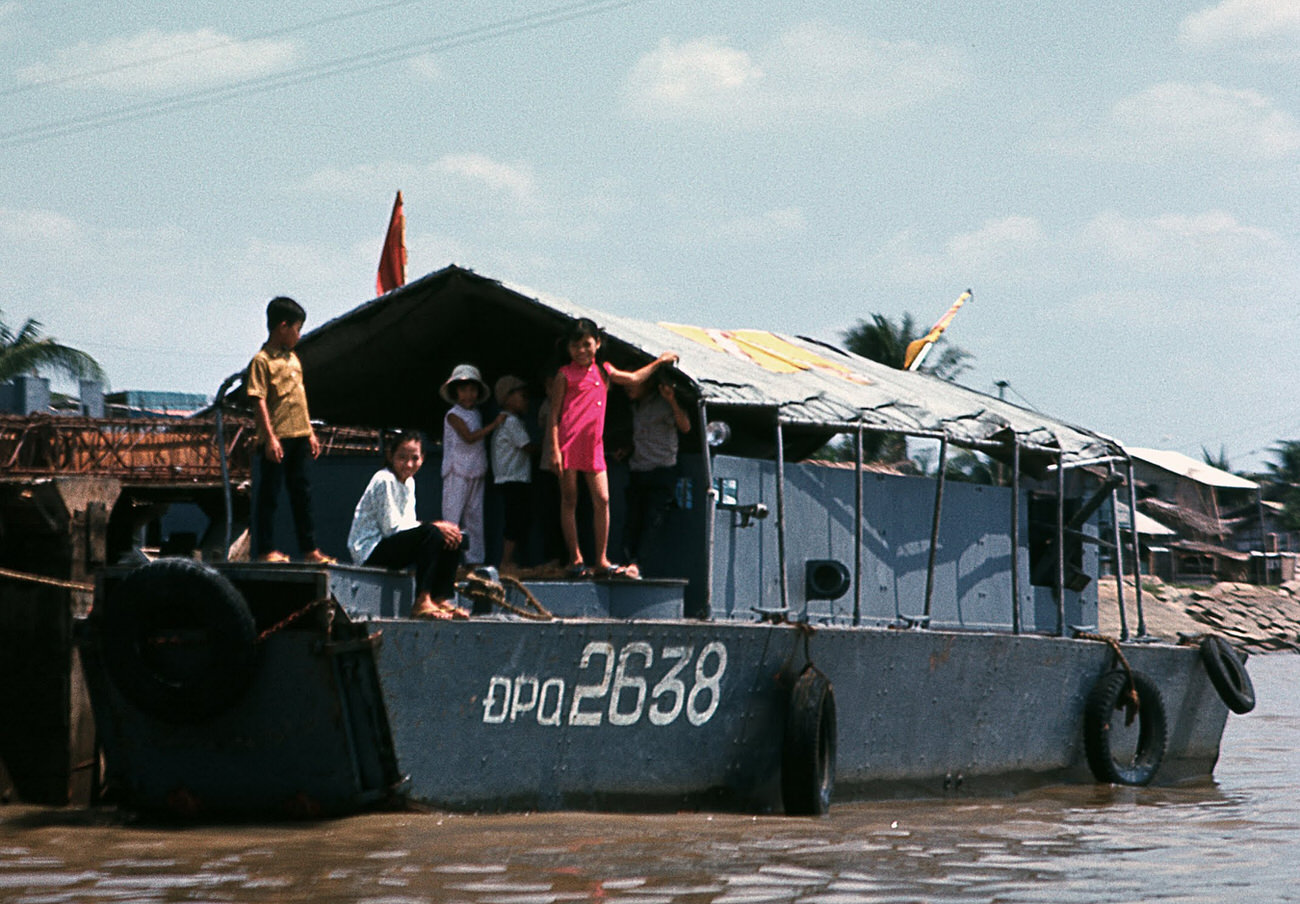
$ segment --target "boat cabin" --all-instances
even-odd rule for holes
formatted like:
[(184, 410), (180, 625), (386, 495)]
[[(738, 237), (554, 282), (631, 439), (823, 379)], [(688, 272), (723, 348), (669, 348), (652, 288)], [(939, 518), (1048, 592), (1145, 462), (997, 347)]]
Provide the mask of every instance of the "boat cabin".
[[(681, 617), (719, 619), (786, 619), (828, 623), (992, 629), (1056, 633), (1096, 625), (1097, 546), (1118, 540), (1098, 536), (1095, 510), (1109, 501), (1118, 478), (1104, 479), (1128, 460), (1112, 440), (923, 373), (897, 371), (817, 340), (756, 330), (725, 330), (617, 317), (507, 286), (453, 265), (394, 290), (306, 333), (299, 346), (314, 417), (334, 423), (424, 430), (427, 463), (417, 477), (423, 517), (435, 517), (443, 403), (437, 390), (456, 363), (474, 363), (489, 383), (507, 372), (528, 379), (539, 402), (567, 327), (578, 317), (591, 317), (606, 331), (601, 357), (632, 370), (664, 351), (676, 351), (681, 361), (666, 374), (696, 425), (682, 440), (674, 508), (642, 559), (647, 577), (680, 582)], [(941, 462), (955, 446), (986, 453), (999, 463), (1004, 486), (965, 483), (941, 477), (909, 476), (803, 461), (837, 435), (855, 442), (877, 430), (935, 443)], [(327, 547), (341, 549), (353, 505), (379, 461), (348, 459), (319, 470), (315, 502)], [(612, 554), (617, 560), (624, 469), (611, 465)], [(607, 436), (626, 414), (626, 399), (612, 386)], [(494, 534), (490, 496), (488, 535)]]

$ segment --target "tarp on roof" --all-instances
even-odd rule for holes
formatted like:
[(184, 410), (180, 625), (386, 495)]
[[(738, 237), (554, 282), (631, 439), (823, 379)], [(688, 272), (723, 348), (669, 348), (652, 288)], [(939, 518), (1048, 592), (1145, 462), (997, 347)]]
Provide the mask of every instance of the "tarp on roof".
[(1174, 451), (1135, 447), (1128, 447), (1129, 452), (1133, 458), (1203, 485), (1223, 489), (1258, 490), (1259, 484)]
[(1073, 462), (1122, 455), (1118, 444), (1102, 436), (926, 374), (897, 370), (812, 339), (756, 330), (721, 330), (608, 315), (564, 300), (512, 288), (453, 265), (400, 287), (310, 331), (299, 343), (313, 416), (334, 422), (380, 426), (435, 424), (445, 408), (436, 391), (457, 362), (478, 365), (488, 383), (509, 372), (540, 386), (556, 365), (557, 340), (577, 317), (590, 317), (606, 330), (605, 355), (617, 366), (634, 368), (667, 350), (681, 355), (673, 381), (706, 403), (711, 417), (765, 417), (814, 434), (861, 422), (869, 428), (918, 435), (945, 436), (961, 446), (1005, 441), (1012, 432), (1045, 463), (1059, 450)]

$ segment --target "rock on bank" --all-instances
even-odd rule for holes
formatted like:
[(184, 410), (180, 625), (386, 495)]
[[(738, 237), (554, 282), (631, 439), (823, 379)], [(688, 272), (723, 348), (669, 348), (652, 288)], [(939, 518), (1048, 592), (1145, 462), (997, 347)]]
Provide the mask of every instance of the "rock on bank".
[[(1177, 640), (1179, 634), (1218, 633), (1238, 648), (1253, 652), (1300, 651), (1300, 581), (1291, 581), (1279, 586), (1267, 586), (1230, 582), (1193, 586), (1165, 584), (1158, 579), (1144, 575), (1142, 599), (1147, 632), (1164, 639)], [(1114, 579), (1104, 577), (1099, 584), (1099, 627), (1102, 633), (1118, 636), (1120, 628)], [(1125, 580), (1124, 598), (1130, 634), (1136, 634), (1137, 621), (1132, 580)]]

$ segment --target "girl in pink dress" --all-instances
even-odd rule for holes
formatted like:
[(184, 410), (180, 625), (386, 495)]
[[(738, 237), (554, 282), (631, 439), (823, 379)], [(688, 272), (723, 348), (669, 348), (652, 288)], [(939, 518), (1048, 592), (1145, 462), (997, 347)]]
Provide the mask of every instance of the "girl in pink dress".
[(598, 326), (591, 319), (583, 318), (575, 322), (567, 337), (568, 364), (561, 367), (552, 381), (549, 392), (551, 407), (548, 449), (552, 467), (559, 476), (561, 491), (561, 527), (569, 556), (569, 573), (575, 577), (591, 574), (585, 564), (578, 543), (576, 516), (579, 472), (585, 476), (593, 505), (594, 563), (595, 573), (613, 576), (625, 574), (624, 570), (610, 562), (607, 555), (609, 527), (609, 490), (603, 446), (603, 433), (609, 381), (622, 386), (643, 384), (661, 365), (676, 362), (679, 356), (668, 351), (636, 371), (624, 371), (596, 360), (603, 339)]

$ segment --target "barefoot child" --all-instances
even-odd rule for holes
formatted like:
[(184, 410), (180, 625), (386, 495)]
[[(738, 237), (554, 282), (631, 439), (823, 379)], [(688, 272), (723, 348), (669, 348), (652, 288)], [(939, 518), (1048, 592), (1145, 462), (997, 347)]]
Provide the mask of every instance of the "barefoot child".
[(599, 575), (619, 575), (625, 572), (610, 562), (607, 553), (609, 526), (609, 489), (603, 447), (603, 434), (608, 386), (610, 381), (622, 386), (642, 383), (662, 365), (676, 361), (678, 356), (668, 351), (636, 371), (622, 371), (607, 363), (597, 363), (597, 355), (602, 343), (601, 331), (593, 321), (583, 318), (575, 322), (567, 337), (568, 363), (558, 370), (550, 389), (551, 411), (549, 430), (551, 463), (560, 478), (561, 492), (561, 525), (568, 552), (568, 569), (571, 576), (583, 576), (592, 573), (585, 564), (578, 543), (576, 512), (579, 473), (583, 474), (593, 499), (594, 567)]
[(645, 538), (660, 527), (673, 504), (677, 472), (679, 433), (689, 433), (691, 426), (690, 416), (681, 406), (671, 385), (660, 379), (657, 373), (643, 384), (626, 386), (627, 394), (632, 403), (632, 425), (633, 449), (629, 462), (629, 480), (626, 490), (626, 514), (624, 532), (624, 544), (628, 576), (640, 577), (640, 551)]
[(487, 425), (483, 425), (477, 406), (487, 399), (489, 392), (477, 368), (468, 364), (457, 365), (440, 390), (441, 397), (453, 406), (444, 418), (442, 474), (442, 519), (459, 525), (468, 539), (465, 562), (472, 565), (484, 562), (483, 509), (484, 483), (488, 468), (488, 458), (484, 439), (506, 419), (504, 412)]
[(245, 383), (246, 394), (255, 404), (257, 431), (256, 443), (262, 450), (254, 486), (254, 507), (252, 550), (255, 559), (268, 562), (286, 562), (290, 559), (276, 548), (273, 535), (275, 513), (282, 484), (287, 487), (299, 548), (305, 562), (328, 565), (336, 561), (320, 551), (315, 542), (310, 494), (309, 461), (318, 457), (322, 448), (310, 422), (300, 360), (294, 352), (305, 320), (305, 310), (291, 298), (279, 296), (268, 302), (266, 313), (268, 340), (250, 362)]
[(502, 574), (514, 572), (517, 566), (515, 556), (520, 546), (526, 539), (531, 527), (531, 500), (532, 490), (531, 459), (535, 446), (521, 417), (528, 409), (526, 382), (517, 376), (507, 375), (498, 379), (495, 386), (495, 399), (507, 416), (491, 439), (492, 468), (495, 484), (502, 497), (504, 513), (503, 544), (500, 566)]
[(422, 443), (418, 434), (394, 434), (384, 441), (385, 467), (375, 473), (357, 504), (348, 538), (348, 547), (354, 563), (387, 568), (403, 568), (414, 565), (416, 576), (416, 597), (411, 614), (416, 617), (444, 619), (468, 617), (468, 612), (451, 602), (462, 534), (457, 525), (444, 521), (421, 523), (417, 518), (414, 476), (423, 463)]

